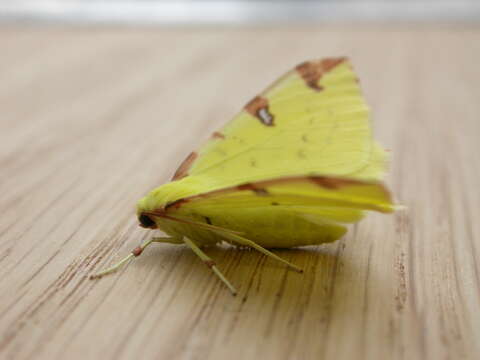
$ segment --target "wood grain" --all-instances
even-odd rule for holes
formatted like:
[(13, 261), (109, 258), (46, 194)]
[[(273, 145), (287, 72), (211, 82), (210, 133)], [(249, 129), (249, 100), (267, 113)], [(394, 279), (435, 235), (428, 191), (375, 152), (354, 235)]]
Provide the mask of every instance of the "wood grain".
[[(136, 29), (0, 28), (0, 89), (0, 178), (2, 191), (0, 195), (0, 357), (4, 359), (347, 359), (478, 359), (480, 355), (480, 232), (479, 153), (480, 29), (433, 25), (422, 27), (330, 27), (286, 29), (196, 29), (186, 30)], [(88, 275), (114, 262), (152, 234), (138, 226), (134, 214), (135, 201), (153, 187), (169, 179), (181, 160), (261, 89), (291, 66), (312, 57), (350, 55), (374, 112), (376, 137), (394, 154), (389, 182), (399, 201), (409, 208), (392, 216), (372, 214), (334, 244), (276, 253), (306, 269), (304, 275), (293, 272), (255, 252), (219, 247), (207, 251), (240, 291), (234, 298), (188, 248), (172, 245), (152, 246), (142, 256), (116, 274), (98, 281), (88, 281)]]

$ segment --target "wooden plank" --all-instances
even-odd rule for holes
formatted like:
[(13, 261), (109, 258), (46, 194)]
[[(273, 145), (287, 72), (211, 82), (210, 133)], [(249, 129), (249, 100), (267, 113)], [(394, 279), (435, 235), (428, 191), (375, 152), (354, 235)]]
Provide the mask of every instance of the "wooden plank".
[[(0, 74), (1, 192), (0, 199), (0, 355), (7, 359), (123, 359), (132, 358), (189, 359), (400, 359), (479, 358), (480, 329), (480, 247), (477, 241), (480, 231), (479, 160), (480, 73), (477, 69), (480, 58), (480, 29), (440, 25), (427, 27), (330, 27), (295, 29), (206, 30), (18, 28), (0, 28)], [(149, 190), (168, 179), (181, 160), (258, 91), (292, 65), (309, 58), (346, 54), (352, 58), (374, 112), (376, 137), (393, 152), (390, 186), (408, 210), (389, 216), (373, 214), (350, 230), (347, 236), (333, 244), (276, 253), (306, 269), (301, 276), (254, 252), (221, 247), (207, 250), (239, 290), (239, 296), (233, 297), (185, 246), (156, 245), (117, 274), (94, 282), (87, 276), (116, 260), (152, 234), (138, 227), (134, 214), (135, 201)]]

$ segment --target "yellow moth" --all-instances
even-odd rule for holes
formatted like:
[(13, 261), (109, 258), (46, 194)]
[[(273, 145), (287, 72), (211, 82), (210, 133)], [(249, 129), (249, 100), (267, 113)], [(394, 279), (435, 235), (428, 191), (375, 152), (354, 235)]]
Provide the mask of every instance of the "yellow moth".
[(141, 254), (144, 249), (153, 242), (161, 242), (187, 245), (211, 269), (235, 295), (236, 290), (201, 248), (224, 241), (233, 245), (251, 247), (301, 272), (299, 268), (274, 254), (267, 248), (286, 248), (331, 242), (343, 236), (347, 230), (345, 224), (358, 222), (363, 216), (366, 209), (387, 213), (395, 210), (390, 193), (381, 181), (386, 170), (387, 158), (385, 151), (372, 138), (368, 108), (362, 95), (357, 78), (347, 58), (328, 58), (304, 62), (287, 73), (264, 91), (255, 97), (222, 129), (213, 133), (208, 141), (199, 149), (191, 153), (179, 167), (171, 181), (153, 190), (138, 202), (137, 214), (141, 227), (162, 230), (168, 237), (155, 237), (133, 250), (131, 254), (115, 265), (92, 277), (98, 277), (111, 272), (130, 259)]

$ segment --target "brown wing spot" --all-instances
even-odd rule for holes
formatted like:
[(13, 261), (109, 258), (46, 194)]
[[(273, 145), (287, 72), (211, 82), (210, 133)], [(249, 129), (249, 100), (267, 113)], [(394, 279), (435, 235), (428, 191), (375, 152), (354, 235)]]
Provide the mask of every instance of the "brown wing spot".
[(274, 126), (274, 117), (269, 111), (268, 99), (258, 96), (253, 99), (245, 106), (245, 110), (252, 115), (258, 118), (263, 125), (270, 126)]
[(198, 156), (199, 155), (195, 152), (191, 152), (187, 157), (181, 164), (177, 170), (172, 178), (172, 181), (178, 180), (187, 176), (188, 176), (188, 171), (195, 160)]
[(341, 188), (345, 186), (358, 185), (363, 183), (355, 180), (343, 179), (318, 176), (312, 176), (308, 178), (314, 183), (319, 186), (329, 189), (336, 190)]
[(344, 62), (348, 60), (344, 57), (340, 57), (338, 58), (328, 58), (316, 61), (309, 61), (302, 63), (296, 67), (296, 70), (304, 80), (308, 86), (315, 90), (319, 91), (324, 90), (318, 83), (322, 76), (330, 71), (335, 67)]
[(245, 183), (245, 184), (238, 185), (237, 188), (239, 190), (253, 190), (256, 188), (252, 185), (254, 184), (249, 183)]
[(225, 135), (224, 135), (221, 133), (216, 131), (216, 132), (213, 133), (211, 137), (214, 139), (225, 139)]
[(165, 205), (164, 210), (167, 210), (171, 208), (177, 209), (181, 207), (181, 206), (189, 201), (188, 199), (184, 198), (171, 202), (169, 202)]
[(269, 195), (268, 191), (266, 189), (262, 188), (258, 188), (253, 185), (254, 184), (248, 183), (244, 183), (246, 184), (238, 185), (237, 188), (239, 190), (249, 190), (253, 191), (256, 195), (263, 196)]

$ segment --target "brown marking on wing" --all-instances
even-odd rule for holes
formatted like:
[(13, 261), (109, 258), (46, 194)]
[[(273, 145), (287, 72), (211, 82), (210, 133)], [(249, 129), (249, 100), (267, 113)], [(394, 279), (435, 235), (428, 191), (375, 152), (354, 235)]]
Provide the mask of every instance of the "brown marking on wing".
[(339, 178), (328, 177), (318, 176), (312, 176), (308, 178), (311, 180), (309, 181), (311, 181), (317, 185), (328, 189), (336, 190), (346, 186), (359, 185), (363, 184), (363, 183), (355, 180)]
[(259, 119), (261, 123), (267, 126), (274, 126), (274, 117), (269, 111), (269, 106), (268, 101), (265, 97), (257, 96), (250, 101), (246, 106), (245, 104), (245, 110), (252, 115)]
[(255, 190), (255, 188), (253, 184), (249, 183), (243, 183), (245, 184), (238, 185), (236, 188), (239, 190)]
[(195, 152), (191, 152), (187, 157), (181, 164), (175, 173), (171, 180), (173, 181), (178, 180), (187, 176), (188, 176), (188, 172), (191, 166), (195, 160), (198, 156), (199, 155)]
[(171, 208), (177, 209), (181, 207), (183, 204), (188, 202), (189, 200), (185, 198), (181, 198), (183, 199), (179, 199), (172, 202), (168, 202), (165, 206), (164, 209), (165, 211)]
[(265, 188), (257, 187), (254, 185), (250, 183), (244, 183), (246, 184), (238, 185), (237, 188), (239, 190), (249, 190), (253, 191), (256, 195), (262, 196), (269, 195), (268, 191)]
[(211, 138), (214, 139), (225, 139), (225, 135), (224, 135), (221, 133), (216, 131), (213, 133), (212, 134)]
[(330, 71), (335, 67), (344, 62), (348, 59), (344, 57), (340, 57), (338, 58), (328, 58), (316, 61), (309, 61), (299, 64), (296, 68), (296, 70), (304, 80), (308, 86), (317, 91), (320, 91), (324, 89), (318, 84), (322, 76)]

